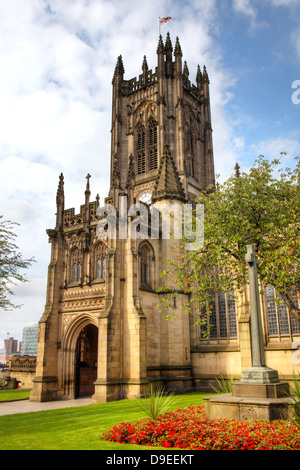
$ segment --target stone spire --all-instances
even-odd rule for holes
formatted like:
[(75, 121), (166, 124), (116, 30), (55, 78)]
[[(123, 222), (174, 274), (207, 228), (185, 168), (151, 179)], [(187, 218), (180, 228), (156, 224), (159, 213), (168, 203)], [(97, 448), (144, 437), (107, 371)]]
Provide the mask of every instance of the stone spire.
[(174, 55), (175, 57), (178, 56), (182, 57), (182, 51), (178, 36), (176, 38), (176, 42), (174, 51)]
[(199, 64), (197, 68), (196, 81), (198, 89), (200, 89), (202, 84), (203, 78)]
[(173, 48), (169, 32), (168, 31), (165, 45), (166, 63), (166, 76), (168, 77), (172, 77), (173, 69), (172, 58)]
[(57, 191), (56, 202), (57, 207), (56, 220), (56, 227), (58, 228), (62, 228), (63, 224), (64, 201), (64, 177), (62, 172), (59, 177), (59, 182)]
[(189, 76), (189, 70), (187, 64), (187, 63), (185, 60), (184, 62), (183, 74), (187, 79)]
[(88, 175), (86, 177), (87, 180), (85, 193), (86, 201), (87, 202), (89, 202), (90, 194), (91, 194), (90, 189), (90, 185), (89, 181), (91, 177), (91, 176), (88, 172)]
[(179, 38), (177, 37), (174, 51), (175, 61), (175, 78), (179, 79), (181, 78), (182, 70), (182, 52), (181, 47), (179, 42)]
[(164, 54), (164, 46), (163, 42), (162, 35), (160, 35), (158, 44), (157, 49), (157, 54)]
[(89, 222), (89, 205), (91, 192), (90, 189), (90, 185), (89, 181), (91, 177), (92, 176), (88, 173), (86, 177), (87, 183), (86, 182), (85, 199), (85, 204), (84, 221), (84, 225), (86, 228)]
[(117, 62), (114, 73), (113, 80), (113, 84), (117, 78), (123, 79), (123, 74), (124, 76), (125, 71), (123, 63), (122, 56), (120, 55), (117, 60)]
[(171, 40), (170, 35), (170, 34), (168, 31), (165, 45), (165, 51), (167, 55), (170, 51), (172, 54), (173, 49)]
[(206, 67), (204, 64), (203, 71), (203, 80), (209, 83), (209, 79)]
[(146, 56), (144, 55), (142, 67), (142, 70), (144, 73), (148, 71), (148, 66)]
[(63, 205), (64, 207), (64, 177), (62, 172), (59, 177), (59, 181), (56, 200), (57, 205)]
[(158, 77), (164, 77), (165, 75), (165, 67), (164, 56), (165, 50), (162, 38), (162, 36), (160, 35), (158, 44), (157, 48), (158, 64)]
[(146, 56), (144, 56), (142, 67), (143, 75), (143, 84), (146, 85), (147, 85), (147, 78), (148, 70), (148, 66), (146, 58)]
[(169, 146), (165, 144), (165, 149), (162, 158), (157, 178), (155, 183), (154, 190), (152, 194), (152, 202), (154, 203), (160, 200), (174, 199), (182, 202), (186, 202), (186, 199), (183, 187), (177, 170), (173, 159), (169, 150)]

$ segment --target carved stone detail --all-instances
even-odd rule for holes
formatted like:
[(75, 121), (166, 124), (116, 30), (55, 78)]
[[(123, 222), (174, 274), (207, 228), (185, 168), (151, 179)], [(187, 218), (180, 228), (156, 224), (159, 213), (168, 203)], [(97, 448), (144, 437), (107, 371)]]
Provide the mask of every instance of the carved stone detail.
[(155, 182), (153, 181), (137, 186), (134, 190), (134, 197), (137, 199), (145, 193), (149, 192), (150, 194), (153, 191)]
[(84, 299), (65, 301), (62, 302), (61, 309), (62, 312), (71, 311), (76, 311), (101, 309), (103, 306), (104, 302), (104, 298), (94, 298), (90, 299)]

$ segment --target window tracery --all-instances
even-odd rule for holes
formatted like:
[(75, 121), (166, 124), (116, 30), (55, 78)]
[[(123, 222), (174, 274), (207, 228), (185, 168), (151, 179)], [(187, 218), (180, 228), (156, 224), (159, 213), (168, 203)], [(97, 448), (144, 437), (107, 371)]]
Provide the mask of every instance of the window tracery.
[(140, 174), (145, 173), (146, 169), (146, 161), (145, 134), (145, 126), (142, 124), (140, 124), (137, 129), (137, 173)]
[(202, 327), (200, 333), (201, 340), (206, 340), (206, 333), (208, 328), (208, 339), (213, 340), (236, 339), (238, 335), (237, 328), (236, 310), (235, 301), (232, 293), (225, 293), (219, 292), (215, 294), (212, 292), (210, 302), (211, 311), (207, 320), (207, 324)]
[(78, 248), (74, 248), (71, 253), (71, 281), (72, 283), (79, 282), (81, 278), (81, 253)]
[(137, 174), (143, 174), (147, 172), (158, 168), (158, 139), (157, 122), (154, 116), (155, 114), (155, 108), (151, 105), (149, 106), (140, 108), (138, 116), (138, 123), (136, 127), (136, 144), (137, 166)]
[(106, 247), (104, 243), (98, 243), (95, 249), (95, 278), (98, 279), (105, 279), (106, 265)]
[(275, 291), (273, 287), (268, 285), (265, 289), (264, 295), (265, 299), (267, 327), (269, 337), (275, 337), (279, 338), (282, 336), (300, 335), (300, 327), (296, 320), (290, 313), (286, 305), (278, 300), (278, 295)]
[(147, 242), (143, 242), (141, 246), (140, 247), (140, 285), (143, 287), (152, 287), (153, 269), (153, 262), (154, 258), (152, 248)]
[(158, 165), (158, 160), (157, 139), (157, 125), (155, 121), (151, 118), (149, 122), (148, 128), (149, 130), (149, 168), (150, 170), (157, 169)]

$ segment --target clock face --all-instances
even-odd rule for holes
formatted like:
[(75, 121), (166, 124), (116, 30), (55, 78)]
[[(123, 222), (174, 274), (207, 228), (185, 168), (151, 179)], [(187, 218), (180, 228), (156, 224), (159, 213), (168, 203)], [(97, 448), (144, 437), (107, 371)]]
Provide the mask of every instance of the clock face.
[(140, 201), (150, 206), (152, 203), (152, 194), (148, 192), (146, 193), (145, 193), (139, 198), (139, 202)]

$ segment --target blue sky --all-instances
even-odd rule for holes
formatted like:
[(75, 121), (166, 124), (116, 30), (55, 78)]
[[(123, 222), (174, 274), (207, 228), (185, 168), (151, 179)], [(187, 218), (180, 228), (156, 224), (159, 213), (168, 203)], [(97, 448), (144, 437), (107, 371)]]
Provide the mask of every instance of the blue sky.
[(169, 30), (173, 44), (179, 36), (184, 58), (187, 62), (191, 81), (195, 83), (197, 65), (206, 65), (211, 83), (211, 102), (216, 173), (223, 179), (230, 175), (236, 162), (246, 171), (260, 153), (269, 158), (279, 157), (281, 151), (287, 151), (283, 166), (293, 166), (294, 157), (300, 153), (300, 104), (292, 103), (292, 84), (300, 78), (300, 0), (142, 0), (138, 2), (131, 0), (108, 1), (100, 0), (0, 0), (0, 214), (21, 224), (17, 229), (18, 243), (24, 257), (35, 256), (36, 262), (27, 273), (30, 282), (16, 287), (14, 301), (23, 304), (23, 308), (10, 312), (0, 311), (0, 346), (7, 333), (21, 340), (23, 327), (38, 322), (44, 310), (47, 268), (51, 254), (45, 229), (55, 225), (55, 198), (60, 171), (65, 175), (66, 208), (75, 207), (77, 212), (84, 201), (85, 175), (91, 173), (92, 199), (99, 193), (102, 203), (109, 190), (110, 134), (111, 118), (111, 82), (117, 57), (122, 54), (125, 68), (125, 79), (140, 75), (143, 58), (146, 54), (149, 68), (157, 66), (158, 17), (169, 16), (173, 19), (161, 28), (163, 39)]

